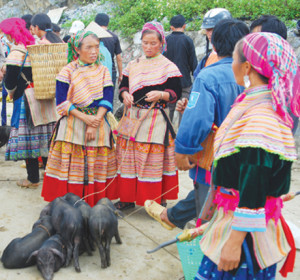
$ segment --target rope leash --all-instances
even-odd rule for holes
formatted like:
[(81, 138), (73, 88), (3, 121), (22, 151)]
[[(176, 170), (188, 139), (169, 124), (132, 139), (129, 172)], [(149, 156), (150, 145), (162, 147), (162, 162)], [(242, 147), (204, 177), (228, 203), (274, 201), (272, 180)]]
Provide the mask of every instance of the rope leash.
[[(108, 185), (102, 190), (97, 192), (92, 193), (82, 197), (82, 198), (74, 203), (74, 207), (80, 200), (83, 200), (88, 197), (97, 194), (99, 194), (105, 191), (114, 181), (117, 177), (118, 172), (119, 172), (121, 167), (122, 167), (124, 161), (127, 154), (129, 144), (129, 140), (127, 139), (126, 145), (126, 149), (121, 161), (121, 164), (119, 166), (118, 170), (117, 170), (115, 175), (112, 180), (113, 181), (110, 181)], [(137, 103), (142, 100), (147, 96), (143, 96), (143, 97), (136, 101), (134, 104), (139, 104)]]

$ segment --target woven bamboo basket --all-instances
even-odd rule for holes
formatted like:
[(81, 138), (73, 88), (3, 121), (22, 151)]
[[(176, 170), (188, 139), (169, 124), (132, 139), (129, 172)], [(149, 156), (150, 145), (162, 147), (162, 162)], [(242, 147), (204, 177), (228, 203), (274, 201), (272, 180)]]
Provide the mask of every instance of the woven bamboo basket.
[(67, 63), (67, 44), (63, 43), (57, 43), (55, 44), (45, 44), (28, 46), (28, 51), (31, 63), (35, 94), (35, 99), (51, 99), (55, 97), (56, 81), (56, 76), (60, 71)]

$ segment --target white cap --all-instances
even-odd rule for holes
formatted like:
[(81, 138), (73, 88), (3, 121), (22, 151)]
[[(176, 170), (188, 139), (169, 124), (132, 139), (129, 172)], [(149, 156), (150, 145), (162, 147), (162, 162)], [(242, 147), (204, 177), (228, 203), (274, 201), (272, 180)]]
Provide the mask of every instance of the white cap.
[(81, 30), (83, 30), (85, 27), (83, 22), (78, 20), (79, 21), (75, 21), (73, 22), (71, 27), (69, 31), (70, 34), (74, 34)]

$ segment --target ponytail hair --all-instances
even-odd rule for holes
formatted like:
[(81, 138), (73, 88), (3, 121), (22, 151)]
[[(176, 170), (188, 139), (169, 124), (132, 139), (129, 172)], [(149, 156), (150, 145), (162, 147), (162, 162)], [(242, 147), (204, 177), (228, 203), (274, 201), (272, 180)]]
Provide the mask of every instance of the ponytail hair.
[(39, 14), (34, 15), (31, 20), (31, 25), (35, 27), (36, 26), (38, 26), (40, 30), (45, 31), (46, 33), (45, 37), (49, 42), (54, 43), (62, 43), (62, 40), (53, 32), (52, 27), (52, 23), (50, 18), (47, 14), (41, 13), (37, 13)]

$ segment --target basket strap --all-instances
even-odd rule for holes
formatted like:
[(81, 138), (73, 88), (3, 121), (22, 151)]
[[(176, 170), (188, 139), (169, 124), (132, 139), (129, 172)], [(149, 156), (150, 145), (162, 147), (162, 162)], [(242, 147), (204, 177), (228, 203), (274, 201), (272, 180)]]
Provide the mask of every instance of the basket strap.
[[(24, 66), (28, 55), (28, 50), (25, 55), (24, 61), (23, 61), (20, 72), (17, 78), (18, 81), (20, 77), (22, 73), (22, 71)], [(25, 81), (27, 81), (28, 82), (26, 78)]]

